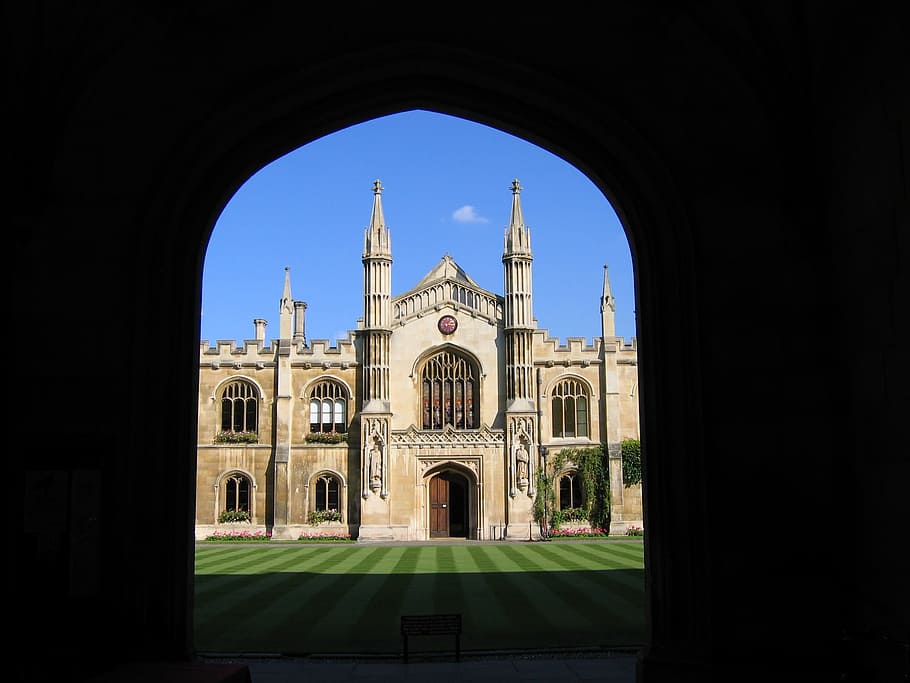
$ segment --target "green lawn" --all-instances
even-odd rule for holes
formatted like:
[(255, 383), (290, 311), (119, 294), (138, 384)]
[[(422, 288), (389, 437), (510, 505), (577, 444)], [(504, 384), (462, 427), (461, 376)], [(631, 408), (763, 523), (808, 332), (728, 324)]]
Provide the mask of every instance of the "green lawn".
[[(463, 619), (462, 650), (466, 652), (506, 649), (633, 647), (644, 642), (644, 596), (643, 546), (641, 540), (536, 543), (503, 543), (400, 545), (258, 544), (214, 545), (200, 544), (196, 546), (194, 638), (196, 652), (271, 653), (302, 656), (310, 654), (395, 654), (401, 651), (400, 616), (405, 614), (462, 613)], [(417, 652), (454, 648), (454, 638), (411, 638), (410, 651)]]

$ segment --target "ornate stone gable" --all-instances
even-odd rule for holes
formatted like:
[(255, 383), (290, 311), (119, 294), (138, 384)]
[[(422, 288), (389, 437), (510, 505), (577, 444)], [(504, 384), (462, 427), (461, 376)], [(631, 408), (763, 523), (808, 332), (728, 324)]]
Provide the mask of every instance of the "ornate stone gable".
[(420, 430), (412, 425), (403, 431), (393, 431), (391, 435), (392, 444), (398, 447), (423, 448), (444, 448), (457, 447), (462, 448), (477, 447), (490, 448), (488, 447), (502, 448), (505, 441), (505, 435), (503, 430), (494, 430), (484, 424), (478, 430), (456, 430), (451, 425), (440, 431)]
[(473, 316), (486, 319), (492, 323), (501, 322), (503, 315), (503, 298), (482, 288), (460, 268), (450, 256), (446, 255), (414, 288), (392, 299), (392, 319), (401, 326), (413, 319), (438, 310), (445, 305), (452, 305), (456, 310), (463, 309), (470, 311)]

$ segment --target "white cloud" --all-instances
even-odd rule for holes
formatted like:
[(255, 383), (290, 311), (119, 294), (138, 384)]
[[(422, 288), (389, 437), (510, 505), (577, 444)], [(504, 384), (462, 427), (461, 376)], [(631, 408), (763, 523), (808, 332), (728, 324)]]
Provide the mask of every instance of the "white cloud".
[(466, 205), (453, 212), (452, 217), (454, 221), (462, 223), (487, 223), (488, 219), (487, 218), (477, 214), (474, 207), (470, 205)]

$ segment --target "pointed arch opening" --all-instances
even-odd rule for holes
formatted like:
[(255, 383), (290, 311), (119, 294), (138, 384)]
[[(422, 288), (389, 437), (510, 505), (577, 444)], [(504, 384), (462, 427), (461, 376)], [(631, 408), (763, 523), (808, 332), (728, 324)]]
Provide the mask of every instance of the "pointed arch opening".
[(427, 536), (431, 539), (448, 539), (452, 538), (471, 539), (478, 539), (479, 500), (476, 476), (470, 471), (454, 463), (447, 463), (433, 469), (425, 476), (426, 500), (425, 504)]
[[(471, 420), (471, 402), (475, 408), (481, 402), (480, 390), (481, 368), (466, 354), (460, 354), (450, 346), (441, 349), (434, 358), (440, 362), (436, 365), (425, 363), (420, 368), (420, 372), (429, 367), (433, 367), (433, 372), (418, 375), (420, 381), (421, 423), (424, 429), (444, 431), (449, 428), (460, 429), (477, 428), (480, 423), (476, 409)], [(482, 494), (478, 493), (476, 481), (456, 468), (447, 470), (450, 474), (445, 474), (441, 471), (427, 482), (428, 487), (437, 476), (437, 484), (448, 483), (450, 494), (454, 491), (459, 501), (464, 500), (464, 521), (457, 515), (447, 518), (448, 528), (430, 522), (429, 512), (432, 502), (429, 490), (426, 497), (427, 513), (427, 533), (448, 534), (464, 532), (466, 538), (478, 538), (477, 528), (481, 525), (483, 500)], [(600, 294), (601, 263), (596, 269), (598, 282), (593, 292)], [(564, 300), (578, 299), (581, 288), (576, 277), (574, 295)], [(562, 266), (561, 278), (572, 280), (574, 274)], [(461, 386), (462, 412), (458, 410), (458, 382)], [(424, 307), (440, 306), (439, 302), (427, 301)], [(536, 326), (538, 321), (524, 320), (529, 325)], [(585, 240), (577, 240), (576, 249), (583, 244)], [(586, 404), (585, 409), (590, 413), (594, 407)], [(420, 316), (416, 316), (406, 324), (413, 324)], [(461, 367), (464, 372), (456, 372), (451, 369)], [(501, 311), (492, 324), (502, 318)], [(583, 418), (593, 419), (583, 411)], [(451, 380), (447, 393), (446, 381)], [(549, 410), (544, 420), (550, 420)], [(578, 424), (577, 412), (572, 412)], [(434, 412), (438, 400), (438, 414)], [(597, 326), (603, 322), (598, 317)], [(311, 345), (315, 343), (311, 333)], [(629, 245), (627, 241), (624, 246), (628, 250)], [(351, 415), (350, 419), (356, 419), (356, 415)], [(541, 253), (549, 251), (545, 247)], [(315, 339), (320, 339), (317, 331)], [(536, 452), (531, 457), (539, 457)], [(438, 378), (439, 384), (433, 384)]]

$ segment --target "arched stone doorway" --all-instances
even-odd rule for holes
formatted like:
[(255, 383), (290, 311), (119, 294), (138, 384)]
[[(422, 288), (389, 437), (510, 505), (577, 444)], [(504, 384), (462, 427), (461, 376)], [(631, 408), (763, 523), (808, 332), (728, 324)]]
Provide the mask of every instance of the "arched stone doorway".
[(476, 506), (477, 497), (473, 493), (476, 488), (466, 475), (453, 468), (443, 468), (428, 475), (426, 483), (427, 496), (428, 532), (430, 538), (470, 538), (475, 537), (470, 530), (476, 526), (477, 512)]

